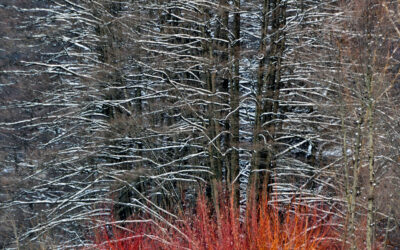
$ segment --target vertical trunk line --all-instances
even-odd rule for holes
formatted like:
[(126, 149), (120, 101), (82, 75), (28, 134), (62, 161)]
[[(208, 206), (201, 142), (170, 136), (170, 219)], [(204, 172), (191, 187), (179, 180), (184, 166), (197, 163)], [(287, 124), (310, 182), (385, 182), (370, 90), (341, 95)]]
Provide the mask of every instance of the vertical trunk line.
[[(216, 88), (215, 83), (214, 60), (213, 54), (214, 52), (213, 44), (210, 38), (206, 32), (204, 25), (201, 29), (203, 37), (209, 39), (202, 44), (204, 57), (208, 59), (208, 64), (205, 65), (204, 72), (208, 90), (212, 93), (208, 107), (208, 135), (211, 140), (215, 139), (216, 133), (214, 107)], [(216, 151), (213, 144), (209, 143), (207, 147), (208, 152), (209, 156), (209, 164), (211, 172), (209, 176), (210, 193), (209, 195), (215, 210), (218, 228), (217, 228), (219, 237), (222, 237), (221, 224), (221, 217), (219, 200), (220, 196), (218, 188), (218, 184), (221, 177), (220, 170), (217, 163), (216, 157)], [(204, 20), (207, 18), (204, 9), (202, 9)]]
[(370, 250), (372, 249), (374, 244), (375, 226), (374, 214), (375, 188), (376, 182), (375, 184), (374, 153), (374, 111), (373, 88), (373, 82), (372, 77), (370, 72), (368, 72), (367, 75), (368, 99), (369, 97), (367, 108), (367, 114), (368, 134), (368, 158), (369, 180), (368, 202), (367, 221), (367, 249)]
[(265, 64), (267, 56), (266, 41), (269, 23), (269, 10), (270, 2), (269, 0), (265, 0), (263, 6), (262, 14), (261, 33), (259, 52), (259, 61), (257, 77), (256, 102), (255, 127), (254, 125), (253, 138), (254, 138), (253, 147), (254, 148), (251, 167), (250, 183), (248, 189), (248, 203), (250, 205), (250, 209), (254, 209), (251, 206), (254, 205), (256, 200), (258, 200), (258, 192), (255, 191), (259, 184), (259, 173), (254, 171), (259, 170), (260, 162), (260, 152), (263, 146), (262, 131), (262, 109), (263, 103), (264, 81)]
[(239, 100), (240, 71), (239, 73), (240, 65), (240, 49), (241, 51), (240, 40), (240, 0), (234, 0), (234, 12), (233, 29), (234, 39), (232, 47), (234, 60), (233, 65), (233, 78), (231, 82), (230, 96), (231, 112), (233, 112), (231, 116), (230, 122), (231, 136), (231, 146), (232, 150), (231, 159), (231, 166), (229, 180), (230, 193), (233, 195), (233, 203), (235, 207), (239, 205), (239, 182), (235, 180), (239, 173), (239, 124), (240, 120), (239, 113)]
[(350, 216), (349, 229), (350, 227), (349, 234), (351, 237), (351, 249), (356, 249), (356, 238), (354, 232), (355, 234), (355, 225), (356, 203), (356, 199), (358, 191), (358, 183), (360, 164), (360, 158), (361, 140), (362, 136), (361, 135), (361, 127), (362, 121), (358, 120), (357, 121), (357, 127), (355, 147), (355, 151), (353, 167), (353, 180), (351, 192), (350, 206), (349, 210)]

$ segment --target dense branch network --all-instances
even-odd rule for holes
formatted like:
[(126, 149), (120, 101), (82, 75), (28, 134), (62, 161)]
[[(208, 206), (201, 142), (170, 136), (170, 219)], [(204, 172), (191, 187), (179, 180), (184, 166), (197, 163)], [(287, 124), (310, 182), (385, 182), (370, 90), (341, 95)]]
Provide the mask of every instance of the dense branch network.
[[(218, 199), (225, 193), (234, 193), (234, 203), (243, 212), (252, 201), (260, 201), (265, 192), (268, 199), (286, 204), (297, 201), (324, 202), (343, 224), (345, 235), (342, 241), (354, 245), (354, 224), (362, 219), (363, 208), (367, 208), (369, 222), (384, 218), (394, 218), (397, 212), (380, 205), (389, 197), (378, 199), (374, 193), (391, 189), (399, 180), (398, 161), (398, 115), (395, 104), (398, 99), (398, 41), (399, 17), (390, 7), (396, 6), (395, 1), (372, 1), (368, 6), (352, 0), (353, 5), (332, 1), (307, 0), (299, 1), (286, 0), (242, 1), (237, 0), (181, 1), (141, 0), (97, 1), (54, 0), (50, 1), (34, 1), (28, 6), (22, 1), (1, 4), (2, 21), (0, 31), (10, 33), (4, 46), (0, 48), (0, 128), (2, 171), (16, 182), (7, 184), (2, 192), (7, 193), (1, 211), (23, 211), (26, 217), (18, 221), (18, 231), (14, 236), (12, 228), (5, 230), (7, 245), (16, 242), (60, 242), (64, 245), (74, 246), (87, 244), (82, 231), (100, 216), (112, 213), (122, 226), (132, 214), (147, 215), (162, 226), (175, 228), (170, 221), (189, 204), (193, 204), (198, 191), (204, 189), (218, 216), (220, 209)], [(381, 6), (366, 24), (362, 10), (375, 9), (374, 4)], [(16, 32), (6, 30), (4, 23), (14, 23)], [(21, 48), (20, 55), (14, 55), (14, 46)], [(379, 20), (382, 25), (373, 25), (373, 20)], [(396, 205), (391, 195), (392, 207)]]

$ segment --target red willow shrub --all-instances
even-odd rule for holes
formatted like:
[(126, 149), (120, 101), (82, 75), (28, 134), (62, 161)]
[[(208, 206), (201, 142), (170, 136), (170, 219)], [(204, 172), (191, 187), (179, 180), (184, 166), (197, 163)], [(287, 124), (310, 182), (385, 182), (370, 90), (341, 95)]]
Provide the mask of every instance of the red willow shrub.
[(327, 215), (321, 206), (294, 205), (282, 207), (277, 203), (269, 204), (263, 201), (258, 205), (248, 209), (244, 222), (240, 222), (239, 214), (228, 198), (220, 204), (220, 211), (219, 219), (215, 216), (211, 203), (201, 194), (198, 199), (196, 208), (191, 215), (180, 216), (184, 219), (174, 222), (175, 229), (148, 221), (144, 223), (127, 222), (124, 227), (114, 224), (102, 228), (96, 232), (95, 243), (97, 249), (127, 250), (144, 249), (208, 249), (213, 250), (242, 249), (340, 249), (339, 236)]

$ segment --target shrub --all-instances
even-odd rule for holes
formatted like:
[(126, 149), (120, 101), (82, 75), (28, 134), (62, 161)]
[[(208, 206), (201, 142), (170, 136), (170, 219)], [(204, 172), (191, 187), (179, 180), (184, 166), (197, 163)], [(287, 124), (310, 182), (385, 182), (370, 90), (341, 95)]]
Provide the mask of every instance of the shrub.
[(98, 249), (132, 250), (139, 249), (210, 249), (216, 250), (223, 249), (340, 249), (337, 233), (322, 205), (309, 206), (305, 205), (291, 205), (281, 206), (277, 203), (261, 202), (257, 205), (247, 209), (247, 213), (244, 217), (244, 221), (240, 221), (238, 209), (234, 209), (230, 199), (221, 199), (220, 209), (221, 213), (218, 218), (211, 205), (203, 195), (199, 195), (196, 208), (191, 214), (187, 211), (181, 216), (182, 220), (172, 222), (176, 228), (168, 227), (162, 223), (156, 223), (152, 220), (147, 220), (138, 223), (134, 220), (126, 221), (124, 226), (113, 223), (102, 227), (96, 232), (95, 243)]

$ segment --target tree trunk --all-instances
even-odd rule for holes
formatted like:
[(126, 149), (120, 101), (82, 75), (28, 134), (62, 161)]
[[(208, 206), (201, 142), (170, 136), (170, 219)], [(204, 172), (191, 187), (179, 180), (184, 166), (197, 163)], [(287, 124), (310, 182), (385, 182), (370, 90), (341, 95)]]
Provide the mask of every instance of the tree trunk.
[[(256, 108), (256, 112), (254, 134), (254, 152), (252, 162), (252, 171), (250, 181), (250, 198), (255, 200), (250, 202), (258, 202), (262, 193), (267, 198), (270, 192), (271, 173), (275, 160), (273, 147), (276, 130), (276, 123), (277, 113), (279, 108), (280, 90), (280, 79), (282, 58), (285, 47), (285, 42), (284, 33), (282, 29), (286, 22), (286, 5), (279, 0), (266, 0), (263, 6), (263, 16), (259, 54), (261, 58), (259, 62), (257, 81)], [(268, 51), (266, 41), (268, 33), (268, 28), (271, 24), (270, 42)], [(265, 64), (268, 60), (267, 69), (265, 74)]]
[(239, 100), (240, 94), (239, 90), (240, 80), (240, 75), (239, 71), (240, 63), (240, 52), (241, 48), (240, 43), (240, 0), (234, 0), (234, 19), (233, 28), (234, 40), (232, 45), (233, 65), (233, 75), (230, 88), (230, 105), (232, 113), (230, 119), (231, 149), (232, 149), (230, 162), (231, 161), (229, 172), (230, 172), (229, 179), (229, 183), (230, 191), (233, 196), (234, 204), (238, 206), (239, 200), (239, 184), (238, 177), (240, 169), (239, 168), (239, 147), (240, 149), (239, 140), (239, 120), (240, 122), (239, 113)]
[(368, 99), (367, 112), (366, 123), (368, 126), (368, 158), (369, 180), (368, 200), (367, 211), (367, 249), (370, 250), (373, 248), (374, 243), (375, 227), (374, 212), (375, 190), (376, 183), (375, 179), (374, 158), (374, 111), (373, 88), (373, 82), (372, 77), (370, 72), (367, 72), (367, 77)]

